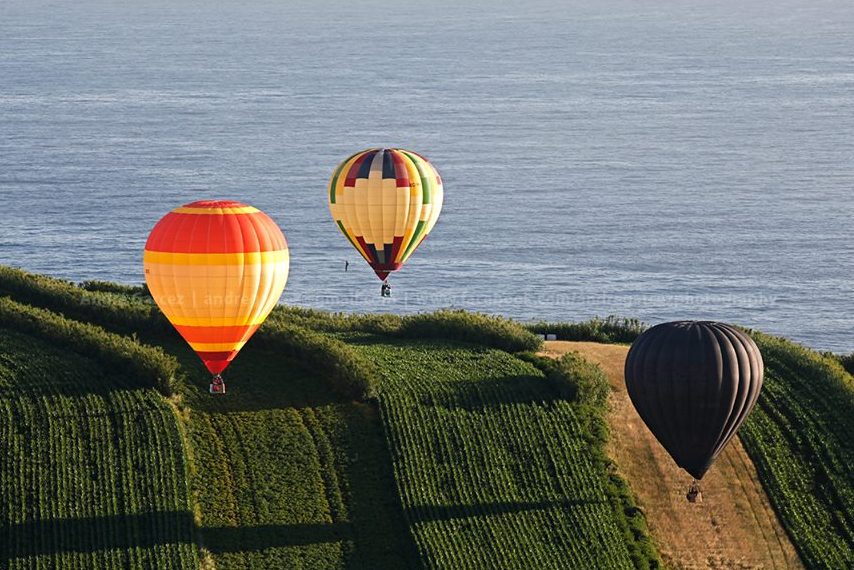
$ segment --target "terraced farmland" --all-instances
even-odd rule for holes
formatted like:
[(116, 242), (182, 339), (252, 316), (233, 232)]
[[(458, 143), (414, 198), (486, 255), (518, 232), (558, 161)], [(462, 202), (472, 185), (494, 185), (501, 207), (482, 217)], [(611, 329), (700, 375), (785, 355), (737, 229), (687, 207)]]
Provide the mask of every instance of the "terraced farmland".
[(53, 346), (37, 338), (0, 328), (0, 568), (29, 568), (194, 568), (198, 563), (182, 442), (174, 413), (154, 389), (135, 386), (128, 379), (109, 373), (92, 360)]
[[(178, 361), (175, 404), (180, 426), (187, 438), (186, 453), (189, 474), (181, 513), (188, 532), (201, 546), (199, 558), (192, 540), (186, 543), (193, 560), (155, 560), (146, 567), (173, 568), (211, 567), (226, 568), (354, 568), (397, 569), (417, 564), (396, 496), (382, 429), (374, 406), (335, 397), (324, 380), (297, 361), (282, 357), (278, 350), (263, 350), (251, 344), (228, 371), (229, 397), (217, 399), (206, 393), (208, 375), (197, 358), (173, 330), (149, 325), (148, 306), (138, 298), (104, 292), (93, 294), (63, 282), (33, 277), (9, 270), (15, 282), (0, 281), (0, 292), (107, 327), (122, 334), (141, 324), (138, 333), (143, 342), (160, 347)], [(14, 346), (8, 352), (39, 368), (29, 375), (17, 377), (23, 386), (40, 386), (46, 376), (55, 376), (62, 386), (70, 385), (63, 370), (74, 365), (50, 364), (40, 349), (31, 355)], [(87, 531), (88, 520), (61, 522), (56, 532), (75, 537), (74, 549), (83, 552), (101, 549), (103, 529), (114, 523), (97, 518), (97, 532)], [(136, 567), (114, 554), (114, 558), (75, 554), (76, 558), (47, 559), (43, 568), (97, 568)], [(165, 541), (130, 532), (117, 546), (136, 552), (157, 540), (156, 549)], [(30, 544), (41, 528), (21, 523), (4, 532), (22, 544)], [(63, 460), (53, 464), (32, 464), (31, 471), (47, 478), (68, 469)], [(157, 391), (133, 390), (133, 394), (143, 394), (173, 418), (175, 414)], [(140, 454), (134, 436), (111, 443), (125, 453)], [(106, 502), (121, 500), (124, 488), (98, 491)], [(159, 475), (143, 469), (137, 474), (157, 483)], [(89, 415), (82, 412), (76, 422), (86, 431)], [(150, 519), (130, 519), (131, 524), (145, 528)], [(52, 353), (58, 360), (68, 354), (67, 347)], [(2, 481), (14, 487), (15, 473)], [(150, 518), (159, 525), (168, 514)], [(3, 416), (3, 430), (13, 423)], [(52, 432), (46, 438), (52, 441), (60, 436)], [(83, 372), (89, 382), (96, 376)], [(91, 478), (100, 473), (92, 467)]]
[(424, 564), (431, 568), (634, 568), (616, 513), (605, 493), (605, 468), (594, 460), (589, 435), (572, 403), (555, 399), (555, 395), (539, 370), (505, 352), (440, 342), (363, 340), (362, 350), (380, 365), (383, 379), (380, 401), (398, 489), (408, 523)]

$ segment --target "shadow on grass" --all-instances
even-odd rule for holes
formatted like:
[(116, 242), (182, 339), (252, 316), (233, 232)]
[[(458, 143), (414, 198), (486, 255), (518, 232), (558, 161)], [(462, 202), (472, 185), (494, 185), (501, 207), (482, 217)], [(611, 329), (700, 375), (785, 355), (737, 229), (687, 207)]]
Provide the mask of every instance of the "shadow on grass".
[(223, 374), (228, 393), (219, 397), (207, 393), (211, 376), (198, 357), (178, 334), (170, 332), (155, 336), (141, 336), (140, 340), (144, 343), (159, 347), (179, 361), (186, 386), (184, 391), (190, 405), (200, 411), (221, 413), (265, 410), (269, 409), (314, 407), (351, 401), (335, 393), (326, 382), (300, 361), (280, 355), (274, 351), (257, 347), (250, 341), (240, 352)]
[(205, 548), (213, 553), (243, 552), (260, 551), (270, 548), (299, 546), (352, 540), (353, 529), (351, 523), (339, 522), (340, 523), (314, 524), (265, 525), (246, 527), (207, 527), (199, 529), (203, 538)]
[[(274, 524), (240, 527), (197, 527), (190, 511), (167, 511), (143, 514), (32, 521), (16, 525), (0, 527), (0, 560), (29, 556), (50, 555), (68, 552), (90, 552), (113, 549), (149, 548), (170, 544), (192, 544), (199, 535), (205, 548), (214, 554), (261, 551), (271, 548), (282, 548), (354, 540), (354, 525), (349, 522), (328, 523)], [(417, 522), (441, 521), (479, 516), (489, 516), (555, 508), (567, 508), (599, 502), (588, 500), (563, 500), (534, 502), (492, 503), (477, 505), (454, 505), (434, 507), (417, 507), (409, 511), (410, 520)]]
[(559, 500), (527, 502), (498, 502), (468, 505), (417, 506), (407, 509), (408, 518), (415, 523), (442, 521), (475, 517), (487, 517), (496, 515), (518, 513), (558, 508), (569, 509), (580, 506), (605, 503), (604, 499), (563, 499)]
[(69, 552), (91, 552), (100, 550), (146, 548), (170, 544), (193, 544), (199, 533), (206, 548), (215, 553), (258, 551), (275, 547), (301, 546), (352, 539), (352, 527), (351, 523), (262, 525), (249, 527), (196, 527), (191, 513), (187, 511), (167, 511), (143, 514), (33, 521), (11, 526), (0, 527), (0, 558), (47, 555)]
[(187, 511), (165, 511), (130, 515), (119, 515), (71, 519), (37, 520), (15, 525), (0, 527), (0, 559), (15, 557), (48, 555), (66, 552), (90, 552), (109, 549), (147, 548), (168, 544), (194, 543), (194, 522), (192, 514)]

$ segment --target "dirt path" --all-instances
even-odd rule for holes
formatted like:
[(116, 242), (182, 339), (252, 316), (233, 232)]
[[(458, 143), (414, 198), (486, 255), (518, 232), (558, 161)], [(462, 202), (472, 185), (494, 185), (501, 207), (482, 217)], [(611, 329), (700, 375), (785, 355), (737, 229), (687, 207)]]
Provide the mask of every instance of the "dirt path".
[(568, 351), (576, 351), (602, 367), (613, 388), (609, 418), (611, 437), (608, 450), (623, 476), (628, 480), (646, 515), (651, 532), (668, 567), (678, 569), (721, 568), (759, 568), (768, 569), (803, 568), (793, 547), (780, 524), (758, 480), (756, 471), (738, 439), (733, 440), (701, 482), (704, 502), (689, 504), (684, 497), (691, 478), (679, 469), (643, 424), (633, 407), (625, 390), (623, 368), (628, 346), (584, 342), (546, 341), (544, 354), (556, 357)]

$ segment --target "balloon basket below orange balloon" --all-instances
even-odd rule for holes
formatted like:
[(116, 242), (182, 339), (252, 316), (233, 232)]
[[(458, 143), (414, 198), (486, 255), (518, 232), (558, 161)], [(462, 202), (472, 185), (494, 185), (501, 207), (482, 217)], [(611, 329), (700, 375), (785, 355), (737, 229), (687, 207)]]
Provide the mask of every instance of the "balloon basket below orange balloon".
[(210, 394), (217, 395), (224, 395), (226, 392), (226, 384), (222, 379), (220, 375), (215, 375), (212, 380), (209, 386), (209, 390)]

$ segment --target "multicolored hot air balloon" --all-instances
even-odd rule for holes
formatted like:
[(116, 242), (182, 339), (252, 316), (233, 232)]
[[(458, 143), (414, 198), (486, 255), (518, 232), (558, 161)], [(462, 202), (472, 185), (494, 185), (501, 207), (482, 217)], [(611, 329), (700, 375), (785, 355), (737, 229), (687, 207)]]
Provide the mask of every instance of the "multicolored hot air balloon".
[(443, 202), (443, 190), (442, 181), (436, 169), (423, 157), (413, 152), (395, 148), (374, 148), (357, 153), (340, 164), (335, 170), (329, 184), (329, 205), (332, 216), (339, 229), (373, 269), (381, 280), (385, 280), (389, 273), (399, 269), (431, 231), (437, 221)]
[[(677, 321), (654, 326), (639, 336), (629, 351), (625, 365), (625, 378), (628, 394), (642, 420), (678, 465), (698, 480), (702, 478), (713, 462), (734, 435), (756, 403), (762, 386), (764, 367), (761, 353), (752, 339), (742, 331), (729, 325), (713, 322)], [(693, 501), (692, 492), (698, 490), (695, 480), (688, 498)]]
[(276, 305), (286, 284), (289, 267), (289, 253), (285, 237), (275, 222), (260, 210), (236, 201), (197, 201), (172, 210), (155, 225), (146, 243), (144, 254), (145, 279), (154, 300), (167, 318), (198, 355), (215, 378), (211, 391), (224, 391), (224, 385), (219, 377)]

